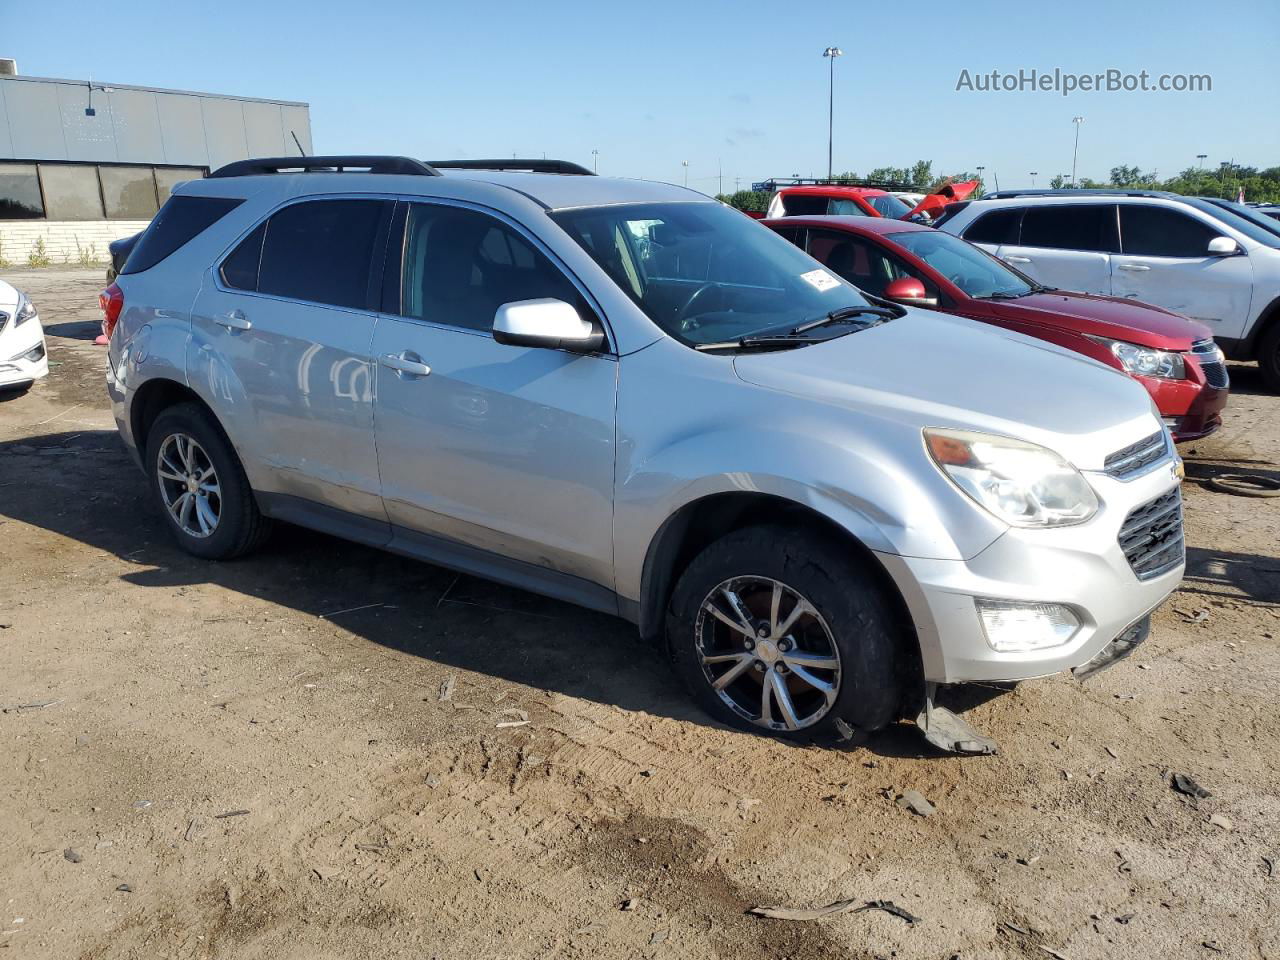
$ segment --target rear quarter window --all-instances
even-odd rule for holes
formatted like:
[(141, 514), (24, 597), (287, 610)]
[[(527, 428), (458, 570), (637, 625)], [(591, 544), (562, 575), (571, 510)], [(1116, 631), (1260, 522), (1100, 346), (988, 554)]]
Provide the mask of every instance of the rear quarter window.
[(171, 196), (159, 211), (132, 251), (120, 273), (124, 275), (138, 273), (149, 269), (162, 261), (242, 203), (244, 199), (194, 196)]
[(974, 243), (1005, 244), (1017, 244), (1019, 235), (1019, 222), (1022, 212), (1021, 208), (994, 210), (980, 215), (964, 233), (964, 239)]

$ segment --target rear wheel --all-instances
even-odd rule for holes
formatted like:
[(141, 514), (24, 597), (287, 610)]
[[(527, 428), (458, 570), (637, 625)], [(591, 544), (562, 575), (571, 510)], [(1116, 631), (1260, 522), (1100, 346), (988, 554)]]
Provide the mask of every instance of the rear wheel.
[(757, 527), (737, 531), (712, 544), (690, 563), (675, 587), (668, 624), (668, 641), (675, 666), (696, 700), (712, 715), (743, 730), (794, 736), (818, 736), (835, 732), (839, 719), (856, 729), (873, 730), (897, 718), (901, 701), (895, 624), (878, 578), (843, 549), (803, 531), (779, 527)]
[(147, 465), (151, 486), (169, 528), (183, 550), (206, 559), (229, 559), (253, 551), (269, 533), (269, 522), (261, 516), (238, 457), (212, 417), (197, 404), (180, 404), (161, 413), (148, 432)]
[(1271, 391), (1280, 393), (1280, 319), (1277, 319), (1263, 336), (1259, 345), (1258, 361), (1264, 382)]

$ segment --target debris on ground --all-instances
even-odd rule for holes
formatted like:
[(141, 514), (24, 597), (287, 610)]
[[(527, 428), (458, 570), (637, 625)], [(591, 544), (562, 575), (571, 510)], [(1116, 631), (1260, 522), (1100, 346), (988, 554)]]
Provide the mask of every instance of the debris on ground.
[(969, 755), (996, 755), (1000, 752), (995, 740), (980, 733), (962, 718), (947, 708), (935, 705), (930, 696), (916, 718), (916, 725), (928, 743), (945, 752)]
[(63, 699), (49, 699), (51, 700), (35, 701), (16, 705), (4, 708), (0, 712), (7, 713), (29, 710), (41, 709), (61, 703)]
[(133, 889), (131, 885), (127, 883), (122, 883), (117, 885), (115, 889), (118, 892), (128, 893), (132, 893)]
[(1008, 922), (1002, 922), (1002, 926), (1011, 931), (1020, 935), (1025, 936), (1030, 935), (1030, 931)]
[(620, 905), (620, 910), (628, 912), (634, 911), (638, 907), (639, 901), (637, 898), (629, 898)]
[(72, 863), (80, 863), (83, 859), (82, 855), (76, 850), (72, 848), (66, 848), (63, 855), (66, 860)]
[(936, 812), (936, 807), (920, 793), (913, 789), (908, 789), (896, 798), (896, 804), (922, 817), (927, 817)]
[(192, 818), (184, 834), (184, 840), (189, 842), (193, 840), (197, 833), (199, 828), (199, 820), (196, 818)]
[(1222, 948), (1217, 945), (1216, 941), (1203, 941), (1202, 944), (1203, 947), (1217, 953), (1221, 953), (1223, 952)]
[(798, 921), (809, 921), (835, 914), (875, 910), (889, 913), (904, 920), (911, 926), (922, 920), (891, 901), (879, 900), (861, 902), (855, 899), (835, 901), (825, 906), (816, 908), (790, 908), (778, 906), (758, 906), (750, 908), (747, 913), (768, 918)]
[(451, 674), (442, 682), (439, 689), (438, 698), (438, 702), (446, 702), (451, 700), (456, 684), (456, 676)]
[(648, 941), (649, 945), (655, 945), (664, 941), (669, 937), (670, 931), (668, 930), (663, 930), (661, 931), (654, 931)]
[(517, 727), (527, 725), (530, 721), (527, 712), (516, 708), (508, 708), (501, 711), (500, 716), (507, 718), (494, 724), (496, 728), (502, 728)]
[(432, 773), (427, 775), (424, 781), (425, 785), (433, 789), (439, 786), (442, 782), (441, 778), (436, 774)]
[(1114, 759), (1118, 759), (1119, 757), (1118, 753), (1110, 746), (1103, 747), (1108, 755)]
[(1068, 960), (1068, 958), (1063, 954), (1055, 950), (1039, 944), (1039, 949), (1050, 956), (1055, 958), (1055, 960)]
[(1181, 773), (1173, 773), (1171, 782), (1174, 789), (1180, 793), (1198, 799), (1204, 799), (1213, 795), (1203, 788), (1189, 775)]
[(1229, 818), (1221, 814), (1213, 814), (1207, 822), (1211, 825), (1216, 826), (1226, 831), (1233, 830), (1233, 823)]
[(838, 734), (837, 739), (838, 742), (847, 742), (853, 739), (855, 734), (854, 730), (847, 722), (840, 718), (836, 718), (835, 725)]
[(222, 819), (246, 815), (247, 815), (251, 812), (246, 809), (236, 809), (213, 815), (215, 819)]

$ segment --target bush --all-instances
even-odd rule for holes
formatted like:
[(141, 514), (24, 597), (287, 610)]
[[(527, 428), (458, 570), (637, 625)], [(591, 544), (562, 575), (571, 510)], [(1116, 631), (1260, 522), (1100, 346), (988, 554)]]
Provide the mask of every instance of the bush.
[(45, 241), (43, 237), (38, 237), (31, 251), (28, 256), (28, 265), (32, 267), (45, 267), (51, 265), (51, 259), (48, 254)]

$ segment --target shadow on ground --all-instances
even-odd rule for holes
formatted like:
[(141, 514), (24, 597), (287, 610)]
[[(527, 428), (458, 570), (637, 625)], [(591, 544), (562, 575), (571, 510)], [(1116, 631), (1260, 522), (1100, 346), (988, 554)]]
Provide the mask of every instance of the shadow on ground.
[[(632, 625), (620, 619), (296, 527), (281, 525), (261, 552), (238, 561), (216, 563), (196, 559), (178, 549), (147, 496), (144, 480), (112, 431), (47, 434), (0, 443), (0, 516), (39, 527), (113, 554), (137, 566), (122, 578), (135, 586), (166, 589), (209, 583), (288, 609), (326, 619), (370, 641), (398, 651), (537, 688), (703, 725), (716, 724), (693, 705), (658, 649), (640, 639)], [(899, 725), (836, 749), (868, 748), (885, 756), (937, 758), (912, 725)], [(968, 709), (1003, 692), (996, 688), (967, 687), (943, 692), (940, 701), (957, 710)]]

